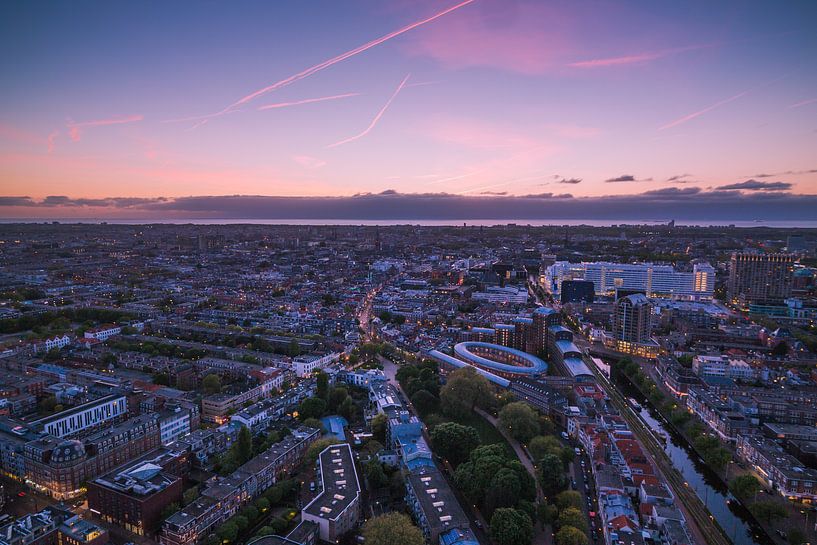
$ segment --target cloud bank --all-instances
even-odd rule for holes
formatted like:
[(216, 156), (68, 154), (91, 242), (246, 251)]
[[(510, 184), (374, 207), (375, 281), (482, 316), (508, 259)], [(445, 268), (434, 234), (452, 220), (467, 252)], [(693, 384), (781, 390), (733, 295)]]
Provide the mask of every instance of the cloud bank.
[(569, 194), (544, 193), (524, 196), (494, 195), (456, 195), (445, 193), (400, 193), (393, 190), (342, 197), (293, 197), (249, 195), (87, 199), (51, 196), (39, 201), (23, 196), (0, 197), (0, 206), (5, 217), (41, 217), (51, 219), (92, 216), (149, 219), (251, 219), (300, 220), (447, 220), (490, 219), (512, 220), (605, 219), (640, 221), (672, 219), (700, 220), (720, 223), (745, 220), (817, 220), (817, 195), (798, 195), (779, 190), (749, 190), (743, 185), (742, 190), (718, 188), (707, 191), (697, 187), (669, 187), (636, 194), (593, 197), (575, 197)]

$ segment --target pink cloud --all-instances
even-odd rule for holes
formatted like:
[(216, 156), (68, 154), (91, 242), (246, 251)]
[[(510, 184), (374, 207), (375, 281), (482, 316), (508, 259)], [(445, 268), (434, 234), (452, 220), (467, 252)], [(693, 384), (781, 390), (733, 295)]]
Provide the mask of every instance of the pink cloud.
[(69, 135), (72, 141), (76, 142), (80, 141), (82, 130), (89, 127), (95, 127), (122, 124), (137, 122), (144, 120), (144, 116), (137, 114), (138, 115), (121, 116), (112, 118), (79, 122), (69, 122), (67, 126), (69, 130)]
[(602, 58), (573, 62), (568, 64), (569, 67), (578, 68), (599, 68), (642, 64), (669, 56), (678, 53), (705, 48), (714, 46), (710, 44), (704, 45), (695, 45), (668, 49), (652, 52), (648, 52), (623, 56)]
[(559, 60), (568, 53), (573, 39), (569, 30), (572, 26), (570, 15), (544, 3), (520, 4), (502, 2), (498, 4), (480, 5), (478, 9), (463, 10), (457, 17), (446, 20), (446, 24), (427, 28), (415, 35), (405, 48), (410, 55), (429, 57), (448, 67), (459, 68), (486, 66), (530, 75), (543, 73), (560, 64)]
[(59, 131), (55, 130), (48, 135), (47, 140), (47, 150), (49, 154), (54, 151), (56, 138), (59, 136)]
[(315, 169), (323, 167), (327, 164), (324, 160), (314, 157), (306, 155), (296, 155), (292, 157), (293, 161), (306, 168), (311, 169)]

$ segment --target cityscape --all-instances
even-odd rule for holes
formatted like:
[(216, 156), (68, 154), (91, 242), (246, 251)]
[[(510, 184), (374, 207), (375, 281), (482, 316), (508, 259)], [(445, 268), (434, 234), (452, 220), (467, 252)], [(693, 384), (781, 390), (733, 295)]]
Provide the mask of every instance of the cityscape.
[(0, 4), (0, 265), (0, 545), (817, 545), (817, 2), (742, 0), (663, 2), (569, 0), (264, 1), (148, 3), (144, 2), (56, 1)]

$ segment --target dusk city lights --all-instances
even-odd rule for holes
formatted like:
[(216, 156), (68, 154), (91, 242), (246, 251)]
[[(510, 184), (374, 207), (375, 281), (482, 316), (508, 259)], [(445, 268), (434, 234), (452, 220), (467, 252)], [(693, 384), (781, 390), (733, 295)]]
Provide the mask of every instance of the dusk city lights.
[(637, 1), (633, 0), (77, 1), (11, 2), (0, 3), (0, 497), (0, 545), (809, 545), (817, 543), (817, 2), (810, 0)]

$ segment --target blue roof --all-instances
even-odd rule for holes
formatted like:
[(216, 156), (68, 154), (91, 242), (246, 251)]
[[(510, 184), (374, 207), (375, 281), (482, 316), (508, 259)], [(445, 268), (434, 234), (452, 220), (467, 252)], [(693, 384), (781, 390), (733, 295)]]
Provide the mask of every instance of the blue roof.
[(439, 534), (439, 541), (440, 545), (480, 545), (470, 528), (467, 529), (455, 528)]
[(582, 359), (576, 358), (565, 358), (563, 362), (568, 371), (573, 377), (580, 376), (592, 376), (592, 373)]
[(466, 362), (439, 351), (433, 350), (427, 353), (428, 355), (438, 360), (458, 368), (470, 367), (490, 381), (502, 387), (506, 388), (510, 385), (510, 381), (474, 366)]
[(570, 352), (574, 352), (581, 353), (577, 346), (571, 341), (565, 340), (557, 340), (555, 343), (557, 348), (561, 354), (565, 354)]
[(327, 435), (333, 438), (345, 441), (345, 436), (344, 427), (348, 425), (348, 423), (344, 417), (335, 415), (336, 416), (329, 416), (321, 418), (321, 421), (327, 431)]
[[(490, 343), (470, 341), (459, 343), (454, 347), (455, 354), (466, 361), (498, 371), (526, 375), (536, 375), (545, 373), (547, 370), (547, 363), (541, 359), (537, 357), (519, 350)], [(478, 347), (496, 350), (512, 354), (525, 360), (529, 365), (525, 367), (512, 365), (499, 362), (472, 353), (468, 348), (480, 348)]]
[(541, 306), (543, 307), (539, 307), (532, 312), (535, 314), (542, 314), (546, 315), (555, 314), (556, 312), (555, 310), (549, 307), (547, 307)]

